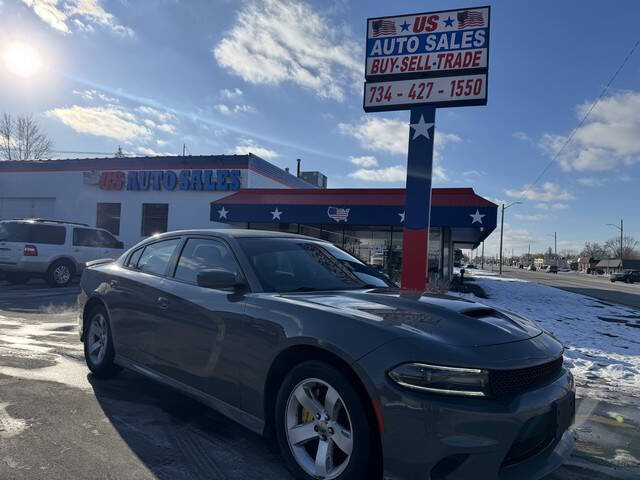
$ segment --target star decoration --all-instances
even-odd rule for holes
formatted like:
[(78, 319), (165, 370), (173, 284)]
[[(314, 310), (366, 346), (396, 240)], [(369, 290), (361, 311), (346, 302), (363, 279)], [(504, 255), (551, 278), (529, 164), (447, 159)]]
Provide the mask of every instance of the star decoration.
[(270, 212), (272, 215), (272, 220), (279, 219), (277, 220), (281, 220), (281, 217), (280, 217), (283, 212), (278, 210), (277, 206), (275, 209), (275, 210)]
[(453, 26), (453, 22), (454, 20), (449, 16), (444, 22), (446, 27), (451, 27)]
[(401, 27), (401, 31), (408, 31), (408, 26), (409, 28), (410, 24), (408, 24), (406, 20), (400, 25)]
[(428, 123), (424, 121), (424, 117), (421, 115), (418, 123), (410, 124), (410, 127), (414, 129), (414, 134), (412, 140), (416, 140), (418, 137), (423, 136), (427, 139), (431, 139), (428, 132), (434, 125), (434, 123)]
[(477, 222), (481, 224), (483, 223), (482, 220), (482, 218), (486, 215), (484, 214), (480, 214), (478, 208), (475, 213), (476, 214), (469, 214), (472, 218), (472, 224)]
[(397, 214), (400, 216), (400, 221), (402, 224), (405, 220), (405, 212), (402, 212), (400, 213)]
[(228, 209), (227, 211), (223, 205), (222, 209), (218, 210), (219, 215), (219, 219), (223, 219), (221, 218), (227, 219), (227, 214), (229, 213)]

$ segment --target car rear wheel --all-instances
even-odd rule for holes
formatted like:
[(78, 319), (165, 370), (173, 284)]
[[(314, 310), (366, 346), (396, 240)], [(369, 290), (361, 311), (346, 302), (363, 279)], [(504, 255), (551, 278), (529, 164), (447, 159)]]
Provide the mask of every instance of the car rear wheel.
[(121, 367), (117, 366), (113, 361), (115, 355), (109, 321), (106, 310), (102, 307), (98, 307), (91, 311), (88, 322), (85, 328), (84, 341), (84, 352), (87, 365), (92, 372), (97, 376), (103, 378), (111, 378), (121, 371)]
[(71, 282), (74, 271), (74, 269), (70, 262), (65, 260), (58, 260), (51, 265), (47, 271), (46, 278), (47, 283), (52, 287), (65, 287)]
[(365, 405), (349, 379), (330, 365), (322, 362), (305, 362), (294, 368), (285, 379), (279, 391), (276, 403), (276, 433), (280, 449), (289, 470), (300, 480), (320, 479), (325, 480), (353, 480), (367, 478), (369, 456), (372, 451), (372, 430), (365, 413)]

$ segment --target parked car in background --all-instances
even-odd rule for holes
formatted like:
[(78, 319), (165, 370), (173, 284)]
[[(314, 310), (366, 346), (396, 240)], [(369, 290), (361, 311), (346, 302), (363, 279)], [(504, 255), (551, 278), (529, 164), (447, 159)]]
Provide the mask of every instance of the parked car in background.
[(527, 269), (527, 270), (532, 271), (536, 271), (537, 269), (534, 264), (530, 264)]
[(477, 266), (473, 264), (467, 264), (466, 267), (466, 269), (477, 269)]
[(524, 269), (524, 265), (523, 264), (519, 264), (518, 267), (520, 269)]
[(619, 281), (623, 282), (628, 283), (640, 282), (640, 271), (636, 270), (625, 270), (620, 272), (613, 272), (610, 276), (610, 281), (613, 282)]
[(78, 323), (87, 365), (96, 376), (109, 378), (125, 367), (188, 394), (256, 432), (273, 437), (296, 480), (324, 480), (477, 478), (498, 480), (509, 467), (524, 479), (547, 475), (568, 458), (574, 441), (571, 426), (575, 412), (575, 382), (563, 362), (563, 346), (532, 321), (467, 300), (440, 295), (400, 296), (398, 289), (373, 274), (368, 267), (327, 241), (280, 232), (226, 229), (169, 232), (143, 241), (112, 262), (94, 261), (82, 273)]
[(558, 272), (558, 267), (554, 265), (549, 265), (547, 269), (547, 273), (553, 273), (557, 274)]
[(85, 224), (42, 219), (0, 220), (0, 272), (10, 283), (17, 284), (24, 283), (33, 277), (43, 277), (51, 287), (67, 286), (74, 276), (82, 271), (86, 262), (106, 257), (117, 258), (124, 252), (123, 243), (106, 230), (91, 227)]

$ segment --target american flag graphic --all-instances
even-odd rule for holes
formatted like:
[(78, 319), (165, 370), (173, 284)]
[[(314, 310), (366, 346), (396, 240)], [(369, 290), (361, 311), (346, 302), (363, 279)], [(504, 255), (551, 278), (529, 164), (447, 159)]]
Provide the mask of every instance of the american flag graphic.
[(341, 221), (347, 222), (350, 210), (350, 208), (328, 207), (327, 211), (327, 215), (332, 219), (338, 223)]
[(395, 22), (388, 20), (376, 20), (372, 22), (372, 27), (373, 31), (372, 35), (375, 37), (382, 35), (387, 35), (396, 34), (396, 29)]
[(466, 11), (458, 12), (457, 14), (458, 28), (460, 29), (473, 26), (478, 27), (484, 26), (484, 21), (482, 13), (477, 11), (470, 11)]

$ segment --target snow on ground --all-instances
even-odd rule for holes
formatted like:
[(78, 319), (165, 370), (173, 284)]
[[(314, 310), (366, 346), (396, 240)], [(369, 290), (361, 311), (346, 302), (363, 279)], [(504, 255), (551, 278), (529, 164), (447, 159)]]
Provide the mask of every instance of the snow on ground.
[[(634, 397), (640, 402), (640, 311), (628, 307), (615, 305), (590, 297), (527, 281), (500, 277), (491, 272), (473, 271), (474, 282), (484, 290), (489, 298), (475, 300), (486, 305), (510, 311), (538, 322), (542, 328), (551, 333), (565, 345), (565, 361), (575, 376), (580, 396), (612, 401), (619, 400), (621, 396)], [(473, 294), (458, 294), (470, 298)]]

